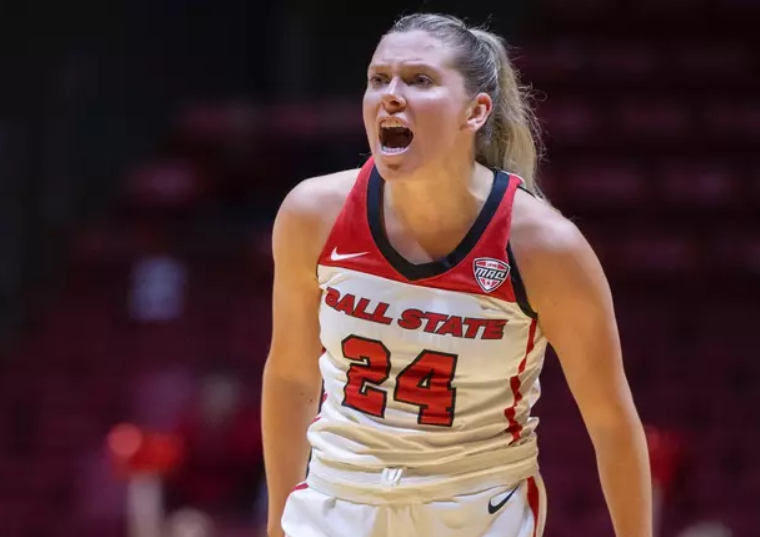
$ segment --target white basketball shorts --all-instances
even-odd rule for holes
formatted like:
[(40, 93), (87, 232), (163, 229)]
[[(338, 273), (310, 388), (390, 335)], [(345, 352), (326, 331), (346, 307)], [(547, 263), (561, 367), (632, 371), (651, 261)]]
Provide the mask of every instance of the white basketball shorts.
[(356, 503), (324, 494), (304, 484), (299, 485), (288, 498), (282, 520), (282, 526), (287, 537), (539, 537), (543, 535), (546, 513), (546, 495), (541, 477), (537, 475), (514, 485), (492, 488), (482, 491), (429, 502), (414, 502), (375, 504)]

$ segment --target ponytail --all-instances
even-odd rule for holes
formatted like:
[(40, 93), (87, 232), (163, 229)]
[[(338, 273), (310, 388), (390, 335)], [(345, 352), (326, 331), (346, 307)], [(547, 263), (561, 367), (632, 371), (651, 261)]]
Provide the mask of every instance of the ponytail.
[(536, 178), (538, 163), (541, 153), (538, 122), (528, 102), (527, 90), (520, 86), (518, 74), (509, 60), (504, 42), (497, 35), (480, 29), (471, 29), (472, 34), (488, 49), (498, 78), (496, 90), (492, 96), (493, 108), (487, 127), (477, 139), (476, 152), (476, 160), (486, 166), (502, 169), (516, 174), (523, 179), (526, 190), (540, 198), (544, 197), (538, 186)]

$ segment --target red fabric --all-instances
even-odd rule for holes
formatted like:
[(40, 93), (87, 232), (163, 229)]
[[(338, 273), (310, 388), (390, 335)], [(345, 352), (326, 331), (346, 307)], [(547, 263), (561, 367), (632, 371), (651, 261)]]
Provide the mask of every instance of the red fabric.
[(646, 434), (648, 445), (653, 483), (666, 493), (675, 481), (683, 459), (683, 441), (676, 432), (650, 427), (646, 427)]
[(184, 457), (177, 471), (171, 475), (167, 482), (168, 489), (190, 505), (208, 505), (223, 501), (236, 495), (242, 489), (249, 487), (253, 475), (260, 471), (263, 456), (262, 454), (259, 413), (251, 408), (243, 408), (225, 422), (218, 424), (211, 424), (203, 422), (198, 415), (188, 415), (180, 427), (178, 433), (184, 447)]
[(161, 475), (169, 473), (178, 466), (183, 456), (183, 452), (181, 440), (173, 435), (150, 432), (129, 424), (122, 424), (115, 427), (108, 436), (107, 445), (108, 453), (117, 474), (123, 477), (138, 473), (149, 473)]

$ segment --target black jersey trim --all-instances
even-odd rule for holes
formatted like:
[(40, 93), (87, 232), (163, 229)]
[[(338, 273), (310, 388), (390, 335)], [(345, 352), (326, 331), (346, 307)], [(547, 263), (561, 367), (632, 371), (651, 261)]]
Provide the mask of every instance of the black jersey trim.
[(510, 277), (515, 295), (516, 301), (523, 313), (530, 318), (537, 319), (538, 315), (529, 303), (525, 286), (519, 271), (517, 263), (512, 250), (511, 243), (508, 243), (507, 250), (508, 262), (510, 266)]
[(389, 242), (384, 226), (383, 205), (384, 180), (375, 167), (371, 172), (368, 184), (367, 201), (367, 209), (368, 221), (372, 237), (381, 253), (394, 269), (408, 280), (413, 281), (434, 277), (442, 274), (450, 270), (463, 261), (473, 249), (496, 213), (512, 178), (507, 174), (498, 170), (494, 170), (494, 179), (491, 191), (472, 226), (458, 246), (448, 255), (442, 259), (420, 264), (413, 264), (400, 255)]

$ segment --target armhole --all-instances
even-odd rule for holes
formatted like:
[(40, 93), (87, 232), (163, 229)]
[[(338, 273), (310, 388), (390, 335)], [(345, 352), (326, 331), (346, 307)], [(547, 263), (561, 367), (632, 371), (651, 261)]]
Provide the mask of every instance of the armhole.
[[(327, 234), (323, 245), (314, 268), (315, 276), (318, 278), (320, 262), (323, 257), (328, 255), (329, 245), (332, 241), (333, 234), (344, 213), (348, 210), (348, 206), (350, 202), (358, 183), (362, 181), (368, 184), (368, 179), (371, 172), (374, 168), (374, 161), (371, 156), (357, 171), (356, 177), (330, 229)], [(364, 188), (366, 189), (368, 185), (364, 184)], [(366, 192), (363, 194), (366, 196)]]
[(510, 267), (510, 277), (514, 291), (517, 303), (524, 314), (533, 319), (537, 319), (538, 315), (530, 305), (527, 297), (527, 293), (521, 276), (518, 267), (517, 263), (512, 250), (511, 243), (507, 243), (507, 254)]
[(518, 189), (523, 191), (524, 192), (535, 198), (537, 196), (526, 187), (524, 182), (521, 180), (518, 184)]

